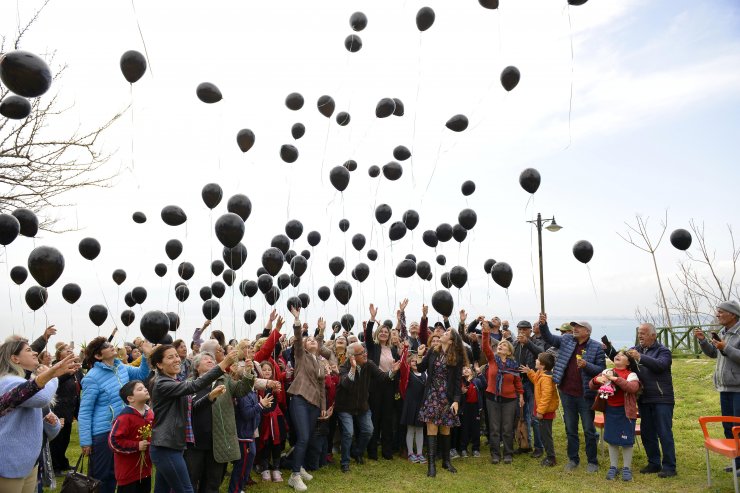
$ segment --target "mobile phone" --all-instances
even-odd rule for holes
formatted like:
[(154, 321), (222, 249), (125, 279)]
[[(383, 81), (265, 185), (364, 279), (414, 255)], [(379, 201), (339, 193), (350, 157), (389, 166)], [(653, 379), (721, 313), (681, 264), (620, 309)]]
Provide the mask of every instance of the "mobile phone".
[(711, 333), (712, 340), (713, 339), (717, 341), (721, 341), (721, 339), (718, 334), (717, 332), (713, 331)]

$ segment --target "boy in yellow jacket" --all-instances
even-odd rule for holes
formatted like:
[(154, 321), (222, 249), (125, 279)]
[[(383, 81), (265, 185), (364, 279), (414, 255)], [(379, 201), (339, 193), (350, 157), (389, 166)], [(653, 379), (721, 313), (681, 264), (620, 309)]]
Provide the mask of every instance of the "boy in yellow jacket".
[(551, 353), (543, 352), (538, 355), (535, 365), (536, 371), (531, 369), (524, 365), (520, 366), (520, 371), (527, 374), (528, 378), (534, 383), (535, 404), (534, 409), (535, 416), (539, 423), (540, 434), (547, 456), (542, 460), (541, 465), (551, 467), (556, 465), (556, 461), (552, 430), (552, 425), (555, 413), (559, 405), (559, 398), (556, 386), (553, 381), (552, 372), (555, 362), (555, 357)]

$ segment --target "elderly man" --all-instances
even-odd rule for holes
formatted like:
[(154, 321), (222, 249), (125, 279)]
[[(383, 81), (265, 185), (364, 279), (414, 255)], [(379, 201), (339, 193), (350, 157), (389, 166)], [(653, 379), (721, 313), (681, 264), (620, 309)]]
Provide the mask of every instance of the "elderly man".
[[(697, 328), (694, 333), (700, 344), (702, 351), (711, 358), (717, 358), (716, 368), (714, 374), (714, 383), (716, 388), (720, 393), (720, 400), (721, 412), (723, 416), (740, 416), (740, 304), (736, 301), (724, 301), (717, 306), (716, 313), (717, 320), (723, 327), (719, 334), (713, 331), (711, 341), (707, 339), (703, 331)], [(732, 438), (732, 431), (733, 423), (723, 423), (726, 438)], [(736, 460), (736, 464), (740, 469), (740, 460)]]
[[(363, 463), (363, 454), (373, 433), (372, 417), (369, 407), (369, 389), (371, 380), (377, 378), (392, 381), (400, 366), (400, 362), (393, 363), (391, 370), (387, 373), (382, 372), (372, 361), (368, 361), (367, 352), (361, 343), (355, 342), (348, 346), (347, 351), (349, 358), (339, 369), (340, 377), (340, 383), (336, 395), (334, 407), (341, 427), (341, 469), (344, 474), (350, 471), (350, 455), (354, 456), (358, 464)], [(352, 445), (355, 419), (360, 434), (353, 449)]]
[(592, 407), (596, 392), (589, 389), (589, 381), (606, 368), (605, 355), (600, 343), (590, 338), (592, 327), (588, 322), (570, 322), (573, 333), (556, 336), (551, 333), (547, 324), (547, 314), (540, 314), (539, 327), (544, 341), (558, 349), (558, 354), (553, 372), (553, 381), (558, 385), (566, 426), (568, 462), (565, 467), (566, 472), (576, 470), (580, 462), (579, 451), (580, 445), (578, 431), (578, 422), (580, 418), (586, 440), (587, 472), (594, 473), (598, 471), (598, 460), (597, 437), (594, 425), (595, 414)]

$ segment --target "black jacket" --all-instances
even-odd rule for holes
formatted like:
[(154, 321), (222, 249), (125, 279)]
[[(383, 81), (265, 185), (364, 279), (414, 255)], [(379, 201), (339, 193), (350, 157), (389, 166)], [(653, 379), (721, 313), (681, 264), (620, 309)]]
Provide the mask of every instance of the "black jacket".
[[(446, 380), (446, 392), (449, 405), (456, 401), (459, 407), (461, 400), (461, 386), (463, 362), (458, 362), (457, 366), (446, 366), (447, 371)], [(431, 386), (434, 379), (434, 366), (437, 359), (441, 354), (429, 348), (423, 358), (422, 362), (417, 365), (418, 372), (427, 372), (427, 378), (425, 383), (424, 402), (431, 391)]]
[(346, 412), (353, 415), (357, 415), (366, 412), (369, 408), (368, 400), (370, 387), (370, 383), (375, 380), (390, 381), (389, 375), (378, 368), (376, 364), (368, 360), (366, 364), (360, 368), (359, 374), (355, 373), (354, 380), (350, 380), (348, 375), (351, 369), (351, 364), (349, 359), (339, 367), (340, 379), (335, 398), (334, 408), (334, 412)]
[(59, 418), (63, 418), (70, 423), (77, 415), (79, 409), (80, 399), (80, 383), (84, 376), (81, 369), (72, 374), (65, 374), (58, 378), (59, 382), (55, 398), (55, 402), (53, 406), (53, 411)]

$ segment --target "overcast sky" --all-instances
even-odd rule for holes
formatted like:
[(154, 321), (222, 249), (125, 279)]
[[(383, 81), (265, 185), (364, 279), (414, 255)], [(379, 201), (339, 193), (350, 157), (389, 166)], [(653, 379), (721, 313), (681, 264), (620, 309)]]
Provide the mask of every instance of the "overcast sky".
[[(468, 268), (469, 280), (463, 290), (451, 289), (457, 310), (530, 319), (539, 311), (536, 232), (525, 220), (553, 214), (564, 228), (556, 233), (544, 232), (546, 306), (552, 317), (632, 317), (637, 306), (653, 306), (657, 287), (651, 259), (616, 236), (637, 213), (649, 217), (654, 232), (668, 210), (668, 231), (688, 227), (690, 218), (705, 223), (707, 239), (721, 261), (730, 258), (727, 225), (737, 227), (736, 188), (740, 142), (740, 7), (733, 1), (694, 2), (669, 0), (647, 2), (591, 0), (585, 6), (568, 8), (564, 0), (502, 0), (500, 10), (485, 10), (475, 1), (419, 1), (145, 2), (110, 2), (53, 0), (21, 42), (21, 48), (47, 56), (56, 53), (52, 69), (68, 68), (44, 99), (56, 92), (69, 111), (46, 130), (55, 136), (93, 127), (132, 104), (131, 109), (103, 137), (100, 148), (113, 154), (103, 173), (118, 174), (109, 188), (70, 193), (59, 202), (76, 204), (46, 211), (71, 233), (40, 232), (36, 239), (20, 238), (6, 249), (9, 266), (24, 265), (33, 246), (56, 245), (67, 259), (64, 274), (49, 290), (49, 303), (34, 315), (21, 300), (32, 279), (18, 289), (8, 278), (0, 286), (2, 332), (38, 335), (47, 321), (78, 341), (99, 333), (86, 316), (91, 305), (106, 302), (127, 340), (134, 338), (142, 314), (148, 310), (179, 311), (188, 330), (203, 323), (198, 289), (215, 281), (208, 265), (222, 253), (211, 224), (226, 211), (227, 197), (244, 192), (254, 203), (244, 242), (250, 254), (237, 279), (255, 279), (262, 253), (289, 218), (302, 221), (305, 233), (292, 248), (307, 249), (306, 232), (317, 229), (322, 236), (299, 287), (286, 290), (276, 305), (284, 314), (287, 297), (304, 291), (312, 297), (307, 316), (312, 324), (321, 313), (331, 320), (348, 311), (365, 319), (370, 301), (380, 305), (380, 318), (392, 318), (399, 300), (409, 296), (412, 319), (439, 286), (439, 276), (455, 264)], [(453, 240), (432, 250), (421, 242), (421, 233), (444, 222), (453, 224), (466, 206), (476, 210), (479, 222), (461, 245)], [(344, 257), (348, 266), (338, 279), (351, 280), (355, 292), (347, 308), (317, 299), (316, 289), (335, 282), (326, 265), (332, 256)], [(221, 313), (213, 323), (231, 335), (251, 334), (241, 316), (251, 303), (236, 291), (221, 298)], [(119, 58), (129, 48), (145, 52), (137, 21), (150, 58), (149, 72), (131, 88), (119, 71)], [(413, 154), (397, 182), (368, 177), (367, 168), (389, 162), (395, 145), (406, 145)], [(40, 2), (4, 2), (0, 8), (0, 29), (9, 38)], [(395, 266), (408, 252), (433, 264), (434, 281), (395, 278)], [(150, 293), (130, 330), (119, 324), (125, 292), (142, 285)], [(422, 222), (413, 233), (390, 246), (387, 227), (409, 209), (418, 210)], [(178, 306), (173, 293), (178, 262), (185, 260), (196, 265), (189, 300)], [(484, 273), (483, 264), (488, 257), (511, 264), (515, 278), (507, 294)], [(359, 53), (344, 50), (350, 15), (359, 9), (369, 17)], [(344, 194), (338, 194), (328, 181), (329, 170), (350, 158), (359, 163)], [(154, 275), (154, 264), (168, 261), (163, 246), (171, 238), (181, 239), (186, 249), (163, 280)], [(666, 237), (657, 254), (662, 276), (670, 279), (685, 254), (674, 249)], [(318, 114), (316, 100), (327, 93), (352, 120), (346, 128)], [(376, 119), (374, 106), (382, 97), (397, 97), (405, 103), (405, 116)], [(224, 201), (210, 214), (200, 197), (201, 188), (212, 181), (224, 188)], [(160, 210), (169, 203), (181, 206), (189, 217), (185, 226), (169, 227), (160, 220)], [(543, 175), (540, 190), (532, 198), (518, 184), (519, 173), (531, 166)], [(195, 87), (204, 80), (217, 84), (225, 98), (211, 106), (196, 99)], [(79, 256), (77, 243), (88, 235), (102, 243), (102, 254), (92, 263)], [(502, 68), (515, 64), (523, 74), (519, 86), (508, 94), (498, 82)], [(583, 238), (593, 243), (595, 254), (588, 268), (574, 259), (571, 246)], [(423, 5), (434, 7), (437, 20), (429, 30), (420, 34), (413, 19)], [(254, 130), (257, 144), (247, 153), (239, 151), (234, 137), (242, 127)], [(61, 297), (61, 287), (70, 281), (82, 285), (83, 297), (71, 308)], [(445, 121), (459, 112), (470, 118), (470, 128), (459, 134), (445, 129)], [(370, 264), (370, 276), (361, 286), (348, 275), (359, 260)], [(393, 218), (382, 227), (374, 219), (374, 207), (383, 202), (393, 207)], [(285, 95), (295, 91), (304, 95), (306, 105), (295, 113), (284, 106)], [(293, 165), (280, 161), (280, 145), (295, 144), (301, 156)], [(260, 293), (251, 300), (260, 324), (268, 307)], [(370, 240), (361, 254), (354, 250), (349, 239), (360, 232)], [(306, 125), (306, 136), (295, 142), (289, 130), (296, 121)], [(478, 188), (470, 198), (461, 195), (460, 184), (472, 179)], [(110, 277), (118, 267), (129, 276), (119, 289)], [(141, 226), (130, 220), (133, 211), (143, 211), (149, 220)], [(345, 235), (337, 227), (343, 216), (352, 224)], [(369, 247), (380, 251), (377, 262), (366, 260)], [(448, 258), (444, 268), (433, 261), (440, 252)], [(101, 332), (109, 332), (114, 322), (109, 318)]]

